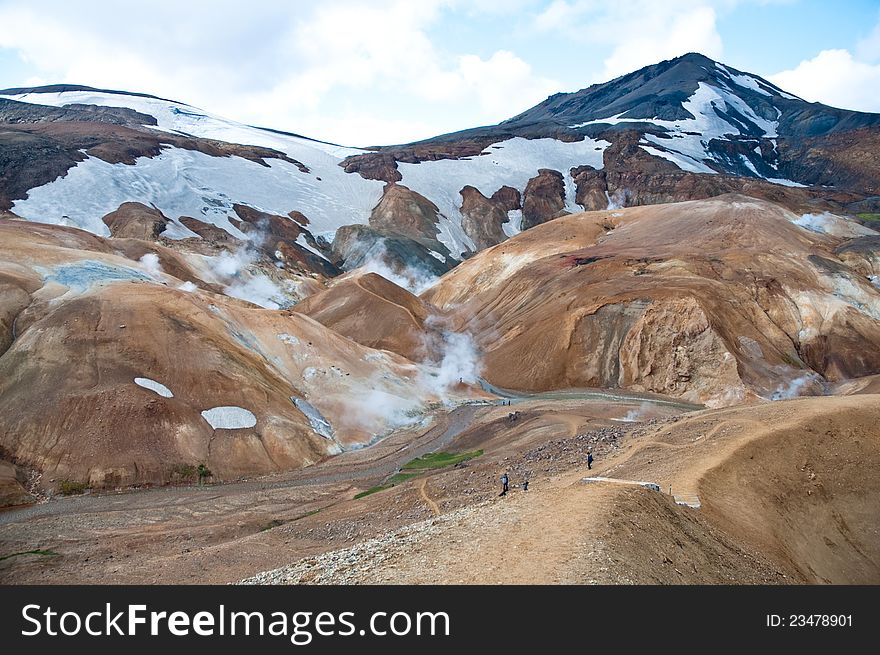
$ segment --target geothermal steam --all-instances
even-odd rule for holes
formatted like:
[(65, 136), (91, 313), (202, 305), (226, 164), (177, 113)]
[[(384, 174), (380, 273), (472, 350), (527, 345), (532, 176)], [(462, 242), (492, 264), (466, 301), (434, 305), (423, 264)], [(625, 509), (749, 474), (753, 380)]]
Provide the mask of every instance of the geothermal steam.
[[(361, 263), (357, 268), (366, 272), (375, 273), (416, 295), (420, 295), (437, 281), (438, 277), (423, 269), (410, 266), (404, 266), (393, 267), (388, 264), (389, 258), (388, 252), (384, 243), (378, 242), (362, 253), (355, 260), (360, 259)], [(353, 255), (349, 255), (350, 260)]]
[(158, 255), (154, 253), (146, 253), (138, 260), (144, 270), (152, 277), (157, 278), (163, 273), (162, 268), (160, 264)]
[(227, 295), (247, 301), (267, 309), (279, 309), (290, 305), (290, 301), (279, 286), (263, 273), (252, 270), (252, 266), (261, 256), (257, 249), (262, 243), (265, 237), (264, 232), (258, 230), (246, 233), (246, 240), (235, 250), (225, 251), (213, 259), (211, 264), (214, 271), (220, 278), (226, 281), (225, 290)]

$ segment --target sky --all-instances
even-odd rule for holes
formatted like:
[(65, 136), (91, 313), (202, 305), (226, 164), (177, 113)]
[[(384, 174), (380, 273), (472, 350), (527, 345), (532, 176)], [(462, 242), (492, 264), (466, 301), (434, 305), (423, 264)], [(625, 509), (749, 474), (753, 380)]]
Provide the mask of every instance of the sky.
[(285, 130), (336, 143), (361, 146), (403, 143), (475, 126), (493, 124), (520, 113), (554, 93), (573, 91), (691, 51), (699, 52), (738, 69), (760, 75), (804, 99), (856, 110), (880, 112), (880, 0), (631, 0), (251, 0), (247, 3), (224, 0), (143, 0), (137, 3), (97, 0), (0, 0), (0, 88), (65, 83), (148, 93), (177, 100), (244, 123)]

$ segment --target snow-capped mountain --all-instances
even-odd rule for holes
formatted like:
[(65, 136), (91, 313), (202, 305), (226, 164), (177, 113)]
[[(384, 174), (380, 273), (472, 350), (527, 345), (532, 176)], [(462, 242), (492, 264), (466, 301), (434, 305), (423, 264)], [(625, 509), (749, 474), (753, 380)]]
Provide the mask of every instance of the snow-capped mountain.
[(529, 227), (574, 211), (702, 198), (733, 191), (775, 199), (791, 206), (872, 207), (880, 178), (880, 115), (847, 111), (806, 102), (757, 77), (691, 53), (573, 93), (555, 95), (531, 109), (496, 126), (472, 129), (412, 144), (363, 150), (322, 143), (293, 134), (243, 125), (181, 103), (146, 95), (68, 86), (0, 91), (0, 118), (8, 129), (0, 137), (0, 207), (25, 219), (76, 226), (104, 236), (112, 232), (105, 217), (128, 201), (153, 207), (168, 219), (160, 236), (172, 239), (205, 236), (213, 226), (239, 239), (242, 208), (297, 222), (296, 247), (350, 268), (378, 250), (441, 272), (465, 257)]

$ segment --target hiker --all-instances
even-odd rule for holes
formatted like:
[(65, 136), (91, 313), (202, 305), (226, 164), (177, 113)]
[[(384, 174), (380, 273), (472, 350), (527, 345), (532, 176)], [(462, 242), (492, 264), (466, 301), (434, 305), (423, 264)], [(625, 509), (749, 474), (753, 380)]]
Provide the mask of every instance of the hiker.
[(528, 491), (529, 482), (527, 479), (523, 481), (522, 486), (522, 490), (524, 491)]
[(506, 472), (501, 476), (500, 480), (502, 484), (502, 491), (498, 496), (504, 496), (508, 493), (509, 487), (509, 478)]
[(588, 454), (587, 461), (588, 465), (588, 469), (592, 469), (592, 464), (594, 460), (591, 450)]

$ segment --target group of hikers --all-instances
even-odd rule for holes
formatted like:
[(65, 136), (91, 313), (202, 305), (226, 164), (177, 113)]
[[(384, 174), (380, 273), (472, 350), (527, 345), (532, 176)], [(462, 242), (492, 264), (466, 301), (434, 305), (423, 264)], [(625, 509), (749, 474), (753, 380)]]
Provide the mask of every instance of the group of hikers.
[[(508, 474), (505, 470), (500, 479), (502, 487), (502, 490), (498, 497), (506, 496), (509, 490), (510, 479)], [(587, 455), (587, 461), (588, 469), (592, 469), (592, 464), (594, 460), (591, 449)], [(522, 491), (528, 491), (529, 483), (528, 477), (521, 484)]]

